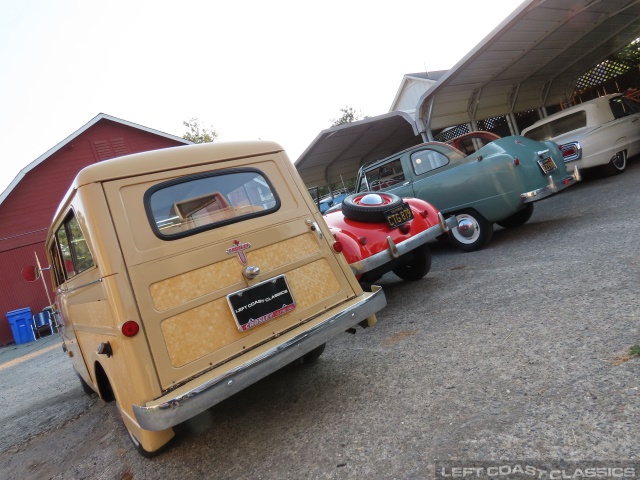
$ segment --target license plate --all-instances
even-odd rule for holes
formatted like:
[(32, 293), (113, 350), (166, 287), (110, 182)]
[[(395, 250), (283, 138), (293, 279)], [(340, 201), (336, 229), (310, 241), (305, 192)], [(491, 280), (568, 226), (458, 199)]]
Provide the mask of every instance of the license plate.
[(404, 203), (401, 205), (385, 211), (384, 213), (388, 226), (393, 229), (398, 227), (402, 224), (413, 219), (414, 217), (412, 211), (408, 203)]
[(554, 161), (551, 157), (537, 161), (545, 174), (550, 172), (556, 169), (557, 167)]
[(246, 331), (279, 316), (286, 314), (295, 308), (295, 303), (284, 274), (260, 283), (248, 288), (227, 295), (227, 299), (235, 320), (240, 331)]

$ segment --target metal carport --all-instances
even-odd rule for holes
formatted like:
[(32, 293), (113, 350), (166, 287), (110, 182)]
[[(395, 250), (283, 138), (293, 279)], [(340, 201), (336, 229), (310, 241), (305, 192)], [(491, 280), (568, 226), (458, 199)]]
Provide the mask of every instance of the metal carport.
[[(528, 0), (523, 3), (421, 97), (414, 119), (401, 112), (394, 112), (322, 131), (294, 163), (306, 184), (321, 186), (354, 176), (362, 162), (382, 157), (431, 138), (431, 130), (466, 123), (474, 124), (480, 119), (510, 114), (569, 101), (577, 78), (640, 36), (640, 0)], [(512, 121), (512, 132), (517, 129)]]

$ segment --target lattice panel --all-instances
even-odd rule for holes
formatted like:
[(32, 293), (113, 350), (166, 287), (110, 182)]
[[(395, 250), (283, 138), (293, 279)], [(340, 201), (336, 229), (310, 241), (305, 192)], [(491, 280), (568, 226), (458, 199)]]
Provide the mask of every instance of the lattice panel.
[(619, 52), (613, 55), (580, 77), (576, 84), (576, 90), (583, 91), (599, 85), (610, 79), (623, 74), (637, 67), (640, 62), (640, 39), (637, 39)]
[(467, 124), (461, 124), (444, 130), (440, 132), (434, 136), (434, 140), (442, 142), (446, 142), (456, 137), (470, 132)]

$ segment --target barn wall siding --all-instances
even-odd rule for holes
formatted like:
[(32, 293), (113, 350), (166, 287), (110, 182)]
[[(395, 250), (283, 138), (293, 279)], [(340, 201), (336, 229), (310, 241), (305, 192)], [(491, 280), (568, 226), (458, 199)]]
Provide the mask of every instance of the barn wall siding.
[[(49, 303), (41, 280), (32, 283), (24, 280), (21, 275), (22, 269), (27, 266), (36, 264), (34, 250), (44, 268), (47, 264), (43, 241), (33, 245), (27, 245), (1, 254), (0, 265), (2, 265), (2, 274), (0, 278), (0, 304), (2, 308), (0, 322), (0, 345), (5, 345), (14, 342), (12, 332), (6, 316), (7, 312), (27, 307), (31, 308), (33, 314), (41, 311)], [(49, 280), (49, 272), (45, 270), (44, 275), (50, 295), (52, 295), (51, 284)]]
[(0, 264), (2, 268), (0, 279), (0, 346), (14, 341), (6, 316), (6, 312), (30, 306), (35, 313), (48, 304), (41, 281), (30, 285), (21, 278), (21, 268), (35, 263), (33, 251), (37, 251), (43, 266), (47, 263), (44, 251), (46, 233), (57, 207), (79, 170), (96, 162), (128, 153), (133, 153), (183, 145), (177, 141), (105, 119), (103, 119), (79, 135), (26, 174), (0, 205)]

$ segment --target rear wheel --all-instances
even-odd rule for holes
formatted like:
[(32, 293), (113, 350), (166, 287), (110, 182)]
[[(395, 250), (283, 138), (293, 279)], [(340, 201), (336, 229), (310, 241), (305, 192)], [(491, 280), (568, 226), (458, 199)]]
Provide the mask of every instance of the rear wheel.
[(405, 264), (399, 266), (393, 269), (393, 273), (403, 280), (408, 281), (416, 281), (422, 279), (429, 271), (431, 267), (432, 259), (429, 248), (425, 245), (424, 245), (415, 249), (411, 252), (412, 257), (413, 257), (411, 261)]
[(611, 176), (619, 174), (623, 172), (626, 168), (627, 160), (627, 156), (626, 151), (620, 151), (615, 154), (610, 160), (607, 164), (602, 167), (602, 173), (606, 176)]
[(505, 228), (511, 228), (518, 227), (526, 223), (531, 217), (533, 213), (534, 208), (533, 203), (525, 203), (525, 208), (521, 210), (507, 218), (501, 221), (495, 222), (499, 225)]
[(83, 390), (85, 394), (90, 395), (96, 393), (89, 385), (80, 375), (81, 374), (76, 373), (78, 377), (81, 384)]
[(156, 456), (160, 453), (162, 449), (157, 450), (152, 452), (147, 451), (129, 430), (127, 428), (127, 432), (130, 440), (134, 447), (140, 455), (146, 458), (152, 458)]
[(493, 225), (473, 209), (467, 209), (456, 213), (456, 219), (459, 225), (451, 230), (450, 241), (459, 249), (466, 252), (470, 252), (478, 250), (488, 243), (492, 237), (493, 231)]
[(322, 344), (309, 352), (302, 357), (302, 363), (307, 364), (315, 362), (322, 354), (324, 352), (326, 344)]

